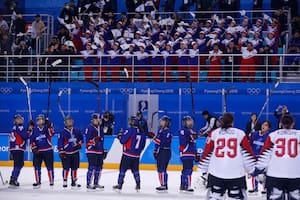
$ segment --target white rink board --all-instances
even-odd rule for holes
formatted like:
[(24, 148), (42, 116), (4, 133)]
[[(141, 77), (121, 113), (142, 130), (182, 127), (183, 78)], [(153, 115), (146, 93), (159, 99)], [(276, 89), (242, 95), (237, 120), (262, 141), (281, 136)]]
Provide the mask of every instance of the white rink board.
[[(133, 177), (130, 171), (127, 172), (122, 192), (118, 193), (112, 190), (112, 186), (116, 184), (118, 175), (118, 170), (104, 170), (99, 184), (106, 186), (104, 191), (87, 191), (85, 187), (85, 178), (87, 169), (80, 169), (78, 172), (78, 183), (82, 185), (81, 190), (73, 190), (69, 187), (65, 189), (62, 186), (62, 171), (59, 167), (55, 169), (55, 184), (53, 188), (50, 188), (47, 175), (45, 168), (42, 169), (42, 187), (39, 189), (33, 189), (32, 184), (34, 180), (33, 173), (33, 168), (26, 167), (22, 171), (19, 180), (21, 185), (19, 189), (9, 189), (0, 182), (0, 200), (68, 200), (93, 200), (97, 199), (106, 200), (136, 200), (134, 199), (151, 200), (157, 198), (165, 200), (182, 199), (182, 200), (189, 199), (205, 199), (206, 190), (197, 190), (192, 194), (183, 194), (179, 193), (180, 175), (180, 171), (169, 171), (169, 189), (168, 193), (157, 193), (154, 188), (159, 185), (157, 173), (154, 171), (141, 171), (141, 191), (139, 194), (134, 190), (135, 184)], [(12, 168), (13, 167), (0, 167), (0, 170), (3, 176), (4, 181), (9, 180)], [(247, 199), (256, 200), (267, 199), (259, 194), (251, 196)], [(250, 178), (248, 181), (248, 187), (250, 187)], [(193, 176), (198, 176), (198, 174), (194, 172)], [(70, 185), (70, 178), (68, 182)]]

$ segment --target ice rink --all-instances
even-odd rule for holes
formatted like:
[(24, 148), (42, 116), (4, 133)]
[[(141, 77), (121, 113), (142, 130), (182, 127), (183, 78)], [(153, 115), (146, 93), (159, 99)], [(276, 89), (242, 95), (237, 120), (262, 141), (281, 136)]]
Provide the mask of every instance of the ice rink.
[[(4, 187), (0, 181), (0, 200), (16, 200), (20, 199), (25, 200), (69, 200), (92, 200), (96, 199), (107, 200), (130, 200), (139, 199), (152, 200), (156, 198), (167, 200), (178, 199), (205, 199), (206, 190), (197, 188), (193, 194), (179, 193), (180, 176), (180, 172), (176, 171), (169, 171), (169, 189), (168, 193), (157, 193), (155, 189), (159, 184), (157, 174), (155, 171), (141, 171), (141, 190), (139, 194), (134, 190), (135, 184), (133, 177), (130, 171), (127, 172), (124, 185), (122, 191), (118, 193), (112, 189), (112, 186), (116, 184), (118, 175), (118, 170), (104, 170), (101, 179), (100, 184), (106, 186), (104, 191), (97, 190), (95, 191), (87, 191), (85, 177), (86, 173), (86, 169), (80, 169), (78, 172), (78, 183), (82, 185), (81, 189), (73, 189), (68, 185), (69, 187), (65, 189), (62, 186), (62, 173), (60, 168), (55, 168), (55, 183), (54, 187), (50, 188), (46, 171), (43, 167), (42, 174), (42, 185), (40, 189), (33, 189), (32, 184), (34, 180), (33, 168), (27, 167), (22, 170), (19, 180), (21, 187), (18, 189), (9, 189), (7, 183)], [(9, 180), (12, 167), (0, 167), (0, 170), (3, 176), (4, 181)], [(259, 194), (248, 196), (251, 199), (256, 200), (265, 199), (260, 193)], [(196, 171), (193, 175), (193, 183), (195, 187), (196, 176), (200, 176)], [(248, 184), (250, 187), (250, 179), (248, 179)], [(70, 184), (70, 179), (68, 183)]]

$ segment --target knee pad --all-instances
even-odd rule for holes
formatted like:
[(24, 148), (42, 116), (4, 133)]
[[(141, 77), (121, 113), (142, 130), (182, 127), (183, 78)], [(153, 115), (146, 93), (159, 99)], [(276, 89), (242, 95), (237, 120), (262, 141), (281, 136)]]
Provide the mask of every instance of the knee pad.
[(237, 199), (246, 199), (246, 191), (245, 193), (244, 189), (238, 188), (232, 188), (234, 189), (230, 189), (228, 192), (228, 199), (232, 199), (230, 200)]
[(278, 189), (279, 188), (273, 188), (270, 194), (269, 199), (276, 200), (281, 200), (284, 194), (284, 192), (283, 191)]
[(224, 194), (222, 194), (222, 191), (220, 187), (214, 186), (212, 188), (208, 188), (206, 199), (209, 200), (224, 200), (225, 198), (224, 199)]
[(98, 167), (100, 166), (96, 167), (96, 171), (102, 171), (102, 167)]
[(290, 191), (288, 194), (289, 198), (287, 199), (294, 200), (299, 200), (300, 198), (300, 189), (296, 189), (298, 190)]

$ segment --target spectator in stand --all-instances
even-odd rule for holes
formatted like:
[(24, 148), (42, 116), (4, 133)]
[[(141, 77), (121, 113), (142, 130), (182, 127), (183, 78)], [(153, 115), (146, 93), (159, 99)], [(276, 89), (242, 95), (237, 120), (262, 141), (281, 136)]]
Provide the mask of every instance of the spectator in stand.
[(1, 14), (0, 14), (0, 28), (4, 30), (4, 31), (8, 31), (9, 29), (8, 23), (3, 19), (3, 15)]
[(32, 24), (32, 31), (31, 35), (32, 43), (31, 45), (32, 49), (37, 50), (36, 47), (36, 42), (37, 38), (40, 38), (40, 40), (42, 35), (46, 29), (46, 27), (44, 23), (41, 19), (41, 17), (38, 13), (35, 17), (35, 19)]
[(85, 50), (84, 50), (80, 52), (83, 56), (84, 59), (83, 64), (84, 62), (84, 67), (85, 81), (89, 82), (90, 81), (93, 79), (93, 65), (95, 65), (95, 57), (91, 57), (96, 54), (94, 49), (92, 49), (92, 44), (88, 42), (85, 46)]
[[(175, 4), (175, 0), (165, 0), (163, 6), (163, 11), (166, 12), (172, 12), (170, 13), (174, 12)], [(170, 15), (172, 14), (167, 14)]]
[(27, 20), (23, 19), (23, 15), (22, 14), (18, 14), (16, 20), (14, 20), (15, 31), (16, 35), (21, 33), (24, 34), (26, 33), (26, 21)]
[(76, 15), (75, 10), (72, 9), (74, 8), (70, 6), (69, 3), (65, 3), (64, 7), (61, 12), (59, 17), (63, 19), (66, 24), (70, 24), (74, 19), (74, 18)]
[[(268, 71), (268, 75), (269, 79), (268, 82), (271, 82), (271, 72), (273, 69), (274, 71), (277, 66), (275, 62), (274, 61), (275, 56), (258, 56), (256, 60), (257, 65), (256, 68), (258, 71), (262, 71), (262, 75), (264, 82), (267, 82), (267, 73)], [(274, 54), (273, 49), (268, 45), (265, 46), (259, 49), (259, 54), (264, 54), (262, 55), (269, 54)]]
[[(294, 55), (292, 56), (285, 56), (285, 61), (283, 70), (285, 73), (283, 74), (287, 77), (289, 72), (294, 72), (295, 70), (293, 64), (295, 60), (298, 57)], [(299, 54), (300, 50), (295, 44), (291, 44), (288, 49), (288, 54)]]
[(298, 30), (296, 30), (293, 35), (294, 36), (290, 39), (289, 43), (289, 47), (292, 45), (294, 45), (299, 48), (300, 48), (300, 31)]
[(188, 69), (188, 58), (189, 60), (188, 53), (189, 53), (188, 51), (186, 42), (182, 40), (180, 43), (180, 49), (176, 50), (175, 53), (178, 54), (177, 67), (178, 72), (178, 76), (180, 76), (181, 81), (186, 82), (186, 73)]
[(198, 43), (196, 41), (192, 41), (191, 43), (191, 47), (193, 47), (189, 49), (189, 56), (190, 54), (189, 61), (189, 68), (190, 78), (192, 82), (198, 82), (199, 67), (199, 55), (198, 57), (199, 52)]
[(208, 80), (209, 82), (213, 82), (215, 81), (217, 82), (221, 80), (220, 77), (222, 75), (221, 68), (221, 61), (223, 52), (220, 50), (218, 44), (214, 44), (213, 46), (213, 50), (210, 51), (208, 59), (210, 60), (210, 63), (208, 75)]
[(240, 73), (242, 77), (242, 81), (245, 82), (250, 78), (251, 82), (254, 82), (255, 78), (256, 70), (256, 66), (255, 68), (256, 62), (255, 57), (257, 53), (257, 52), (253, 47), (252, 43), (248, 42), (247, 47), (242, 47), (241, 51), (242, 53), (242, 57), (240, 69)]
[(203, 14), (199, 11), (211, 11), (213, 9), (213, 5), (214, 1), (208, 0), (196, 0), (196, 11), (201, 13), (197, 13), (196, 16), (196, 18), (202, 20), (206, 20), (210, 18), (210, 14), (205, 13), (205, 15), (203, 12)]
[(15, 50), (14, 55), (17, 56), (14, 61), (14, 63), (16, 66), (15, 70), (16, 72), (15, 76), (27, 76), (28, 65), (29, 57), (25, 57), (25, 56), (30, 54), (30, 53), (27, 46), (25, 41), (21, 41), (19, 47)]
[(261, 128), (261, 123), (257, 121), (257, 115), (256, 113), (252, 113), (250, 118), (250, 122), (249, 120), (246, 125), (246, 129), (245, 132), (248, 138), (250, 138), (251, 133), (256, 132), (254, 131), (259, 131)]
[(280, 123), (282, 117), (285, 115), (290, 115), (288, 108), (286, 105), (279, 105), (276, 109), (274, 113), (275, 118), (278, 120), (277, 127), (277, 129), (282, 129), (282, 128), (281, 121)]
[[(241, 53), (237, 46), (235, 45), (234, 41), (230, 41), (228, 46), (225, 49), (224, 54), (225, 64), (224, 68), (225, 72), (225, 81), (228, 82), (232, 81), (231, 77), (233, 76), (231, 75), (237, 76), (238, 72), (237, 74), (239, 63), (239, 56), (237, 56)], [(234, 56), (230, 55), (233, 54)], [(233, 69), (233, 74), (232, 72)]]

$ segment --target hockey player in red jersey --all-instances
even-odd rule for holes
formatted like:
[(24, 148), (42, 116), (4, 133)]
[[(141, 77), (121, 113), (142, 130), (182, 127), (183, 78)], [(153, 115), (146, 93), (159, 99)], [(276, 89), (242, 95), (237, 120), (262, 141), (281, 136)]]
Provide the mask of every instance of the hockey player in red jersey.
[(225, 113), (220, 120), (221, 124), (221, 127), (211, 132), (208, 137), (202, 157), (199, 163), (199, 170), (203, 173), (208, 173), (208, 181), (207, 186), (208, 188), (207, 199), (212, 200), (223, 199), (226, 191), (230, 199), (247, 199), (245, 170), (250, 174), (254, 172), (255, 166), (255, 157), (251, 149), (250, 143), (245, 134), (242, 130), (233, 127), (234, 118), (232, 114), (228, 113)]
[[(300, 170), (299, 166), (300, 162), (300, 153), (299, 155), (300, 147), (300, 131), (293, 129), (294, 125), (294, 118), (290, 115), (284, 115), (281, 119), (282, 128), (269, 134), (264, 146), (258, 159), (256, 167), (258, 170), (255, 171), (264, 171), (266, 174), (266, 179), (267, 199), (278, 200), (282, 200), (286, 199), (293, 200), (300, 200)], [(286, 194), (289, 197), (285, 198)]]

